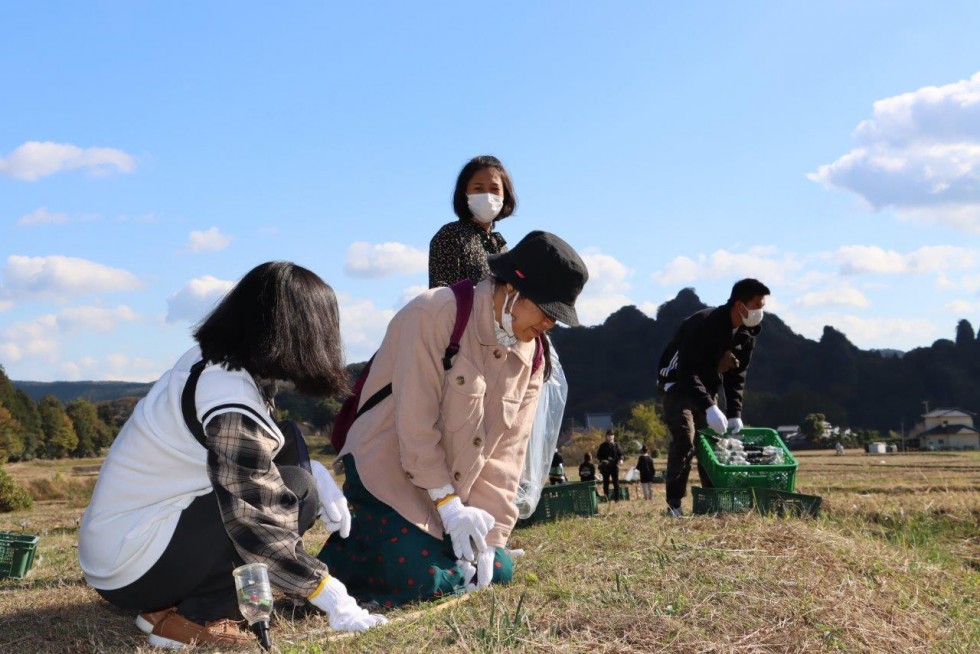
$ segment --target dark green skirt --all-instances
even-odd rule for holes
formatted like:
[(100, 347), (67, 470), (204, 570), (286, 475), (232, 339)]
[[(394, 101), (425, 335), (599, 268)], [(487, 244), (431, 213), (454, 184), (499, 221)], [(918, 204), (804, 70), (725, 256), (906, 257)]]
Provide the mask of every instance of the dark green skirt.
[[(464, 580), (457, 566), (450, 538), (436, 539), (406, 520), (392, 508), (371, 495), (362, 484), (351, 454), (342, 458), (347, 474), (343, 489), (350, 505), (353, 518), (350, 536), (345, 540), (333, 534), (317, 556), (328, 565), (330, 574), (345, 584), (350, 594), (360, 601), (372, 600), (389, 607), (401, 605), (411, 601), (432, 599), (463, 592)], [(514, 562), (502, 547), (495, 549), (493, 584), (505, 584), (511, 582)]]

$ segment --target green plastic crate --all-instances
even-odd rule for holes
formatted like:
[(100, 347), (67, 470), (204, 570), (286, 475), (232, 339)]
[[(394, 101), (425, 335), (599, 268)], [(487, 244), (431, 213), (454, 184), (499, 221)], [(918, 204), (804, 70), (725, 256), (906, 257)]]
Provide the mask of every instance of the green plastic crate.
[(519, 524), (526, 525), (539, 522), (552, 521), (564, 516), (590, 516), (598, 513), (598, 500), (595, 482), (574, 482), (548, 486), (542, 489), (541, 497), (535, 510), (528, 518), (519, 521)]
[(38, 536), (0, 532), (0, 578), (23, 578), (32, 568), (39, 539)]
[(764, 488), (708, 488), (692, 487), (693, 513), (699, 515), (725, 513), (739, 513), (754, 510), (763, 515), (775, 515), (779, 517), (817, 517), (822, 501), (822, 497)]
[(760, 488), (754, 489), (755, 499), (755, 508), (760, 514), (767, 515), (771, 514), (780, 517), (817, 517), (822, 503), (822, 498), (818, 496), (808, 495), (777, 490)]
[(737, 513), (750, 511), (754, 507), (753, 496), (753, 488), (710, 488), (692, 487), (693, 513), (699, 515), (723, 513)]
[(780, 465), (751, 465), (747, 466), (727, 465), (719, 463), (711, 443), (705, 434), (715, 435), (711, 430), (703, 430), (696, 435), (696, 450), (698, 459), (715, 487), (724, 488), (768, 488), (790, 492), (794, 491), (798, 462), (783, 442), (776, 431), (764, 428), (746, 428), (739, 433), (744, 444), (767, 446), (777, 446), (783, 450), (785, 463)]
[[(619, 488), (619, 499), (622, 501), (626, 501), (630, 500), (630, 491), (626, 482), (621, 482)], [(597, 499), (599, 503), (603, 503), (609, 500), (605, 495), (599, 493), (598, 485), (597, 483), (596, 493), (598, 494)]]

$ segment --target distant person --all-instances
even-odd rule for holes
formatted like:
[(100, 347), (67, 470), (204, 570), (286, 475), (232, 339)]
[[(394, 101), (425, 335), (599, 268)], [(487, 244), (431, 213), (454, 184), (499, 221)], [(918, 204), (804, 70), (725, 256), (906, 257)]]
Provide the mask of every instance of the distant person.
[(504, 237), (494, 230), (496, 223), (512, 215), (518, 205), (510, 175), (496, 156), (483, 155), (472, 158), (459, 172), (453, 195), (453, 208), (458, 219), (441, 227), (431, 240), (429, 247), (429, 288), (448, 286), (467, 278), (475, 284), (491, 275), (487, 257), (507, 251)]
[[(319, 554), (349, 588), (356, 598), (391, 606), (453, 594), (468, 588), (510, 583), (513, 571), (512, 557), (505, 548), (520, 512), (515, 501), (541, 389), (551, 372), (547, 339), (542, 336), (559, 321), (572, 326), (579, 324), (574, 304), (588, 277), (586, 266), (571, 246), (553, 234), (534, 230), (509, 251), (489, 258), (492, 277), (477, 284), (457, 352), (447, 350), (457, 320), (457, 292), (448, 288), (429, 289), (412, 300), (393, 317), (364, 384), (359, 403), (370, 407), (352, 423), (338, 457), (346, 475), (345, 492), (354, 509), (350, 540), (330, 539)], [(357, 567), (346, 568), (347, 561), (357, 561)]]
[(335, 292), (314, 273), (288, 262), (268, 262), (247, 273), (193, 333), (198, 344), (182, 356), (138, 404), (108, 452), (79, 531), (78, 558), (86, 580), (108, 603), (140, 613), (136, 625), (148, 633), (150, 646), (176, 648), (193, 643), (215, 647), (235, 647), (254, 643), (254, 637), (239, 628), (240, 616), (232, 570), (246, 562), (267, 564), (272, 586), (282, 593), (308, 601), (328, 614), (331, 628), (359, 632), (387, 621), (360, 608), (325, 564), (303, 550), (302, 535), (321, 513), (328, 529), (346, 537), (352, 520), (343, 495), (323, 466), (304, 457), (281, 460), (288, 450), (286, 436), (270, 415), (277, 380), (292, 382), (300, 394), (327, 398), (347, 388)]
[(655, 473), (653, 458), (649, 453), (647, 446), (643, 445), (635, 467), (639, 473), (640, 479), (639, 479), (644, 498), (646, 500), (652, 500), (652, 484), (654, 479)]
[(837, 457), (838, 456), (843, 456), (845, 453), (845, 449), (842, 443), (838, 441), (835, 448)]
[[(685, 496), (693, 453), (696, 430), (709, 426), (718, 434), (736, 434), (743, 428), (742, 409), (746, 376), (762, 321), (766, 299), (771, 291), (757, 279), (746, 278), (738, 281), (733, 287), (726, 305), (702, 310), (685, 319), (659, 359), (658, 388), (663, 398), (664, 418), (671, 435), (666, 470), (666, 498), (670, 515), (682, 516), (681, 501)], [(699, 461), (698, 471), (702, 486), (708, 488), (714, 486)], [(728, 415), (717, 406), (717, 395), (723, 386)]]
[(564, 464), (563, 458), (557, 447), (554, 453), (549, 472), (549, 480), (551, 485), (555, 485), (565, 483)]
[(592, 455), (587, 452), (584, 455), (583, 461), (579, 467), (579, 478), (581, 482), (596, 482), (596, 466), (592, 462)]
[[(605, 497), (618, 501), (620, 500), (619, 467), (623, 460), (623, 455), (619, 444), (615, 442), (615, 432), (610, 428), (606, 433), (605, 440), (599, 447), (597, 451), (597, 457), (600, 462), (600, 471), (603, 476), (603, 490)], [(610, 496), (609, 492), (610, 482), (613, 487), (614, 494)]]

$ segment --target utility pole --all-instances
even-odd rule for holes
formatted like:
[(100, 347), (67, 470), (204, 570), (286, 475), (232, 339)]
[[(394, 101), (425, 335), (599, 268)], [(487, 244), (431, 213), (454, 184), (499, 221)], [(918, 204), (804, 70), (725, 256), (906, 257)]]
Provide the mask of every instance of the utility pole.
[(904, 419), (902, 419), (900, 423), (901, 427), (901, 451), (904, 452), (906, 451), (905, 442), (905, 438)]
[(923, 401), (924, 409), (924, 413), (927, 414), (929, 413), (929, 402), (927, 401)]

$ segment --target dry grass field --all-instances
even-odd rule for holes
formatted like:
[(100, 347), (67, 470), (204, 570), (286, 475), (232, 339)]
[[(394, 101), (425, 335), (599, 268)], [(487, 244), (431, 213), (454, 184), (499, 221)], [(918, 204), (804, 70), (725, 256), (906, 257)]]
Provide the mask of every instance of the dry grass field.
[[(274, 651), (286, 653), (439, 651), (448, 652), (890, 652), (980, 652), (980, 453), (939, 453), (872, 456), (850, 451), (844, 457), (821, 452), (800, 454), (799, 491), (824, 496), (823, 512), (818, 520), (764, 518), (756, 515), (666, 519), (662, 501), (601, 504), (599, 516), (564, 520), (518, 530), (511, 543), (528, 551), (515, 567), (515, 584), (480, 592), (440, 610), (411, 608), (391, 612), (392, 625), (364, 635), (337, 638), (321, 616), (294, 609), (283, 600), (273, 628)], [(25, 580), (0, 580), (0, 652), (147, 652), (144, 636), (132, 625), (133, 615), (115, 610), (84, 585), (76, 559), (77, 524), (94, 476), (74, 466), (97, 465), (97, 461), (9, 465), (6, 470), (43, 499), (30, 511), (0, 515), (0, 529), (41, 535), (37, 563)], [(307, 548), (316, 552), (325, 535), (318, 527), (307, 539)]]

